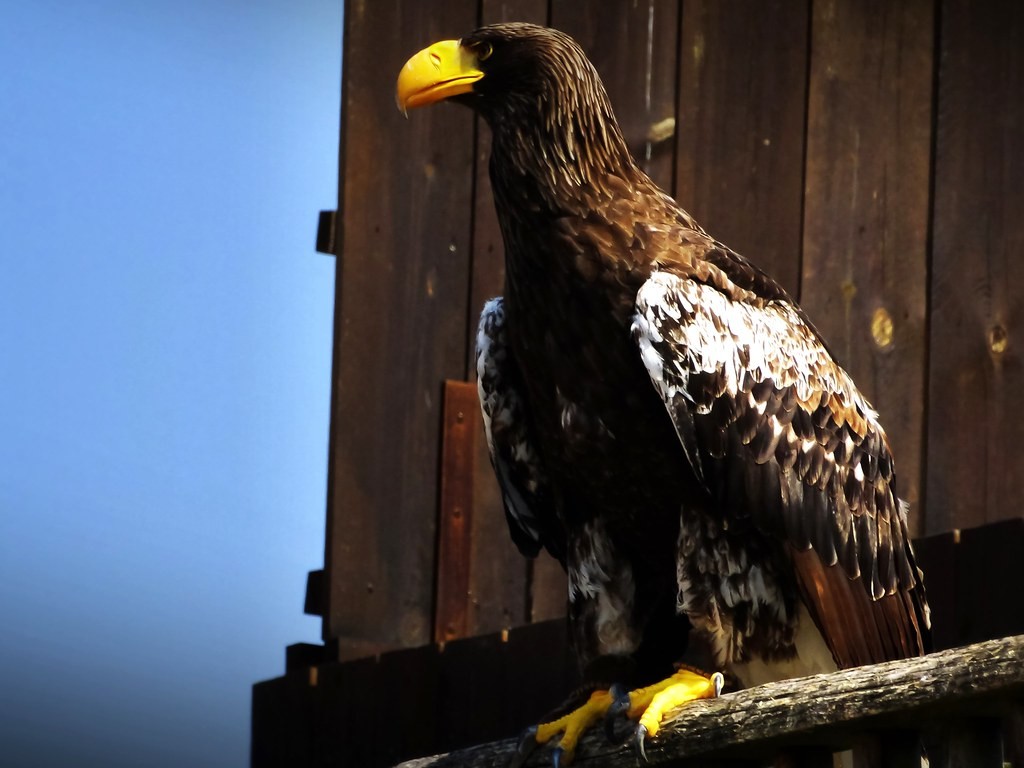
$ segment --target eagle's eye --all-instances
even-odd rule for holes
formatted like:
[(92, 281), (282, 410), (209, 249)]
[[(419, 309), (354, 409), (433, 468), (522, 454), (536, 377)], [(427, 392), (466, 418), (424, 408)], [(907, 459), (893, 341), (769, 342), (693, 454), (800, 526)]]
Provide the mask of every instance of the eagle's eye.
[(477, 59), (482, 62), (488, 59), (493, 52), (493, 45), (489, 43), (482, 43), (477, 48)]

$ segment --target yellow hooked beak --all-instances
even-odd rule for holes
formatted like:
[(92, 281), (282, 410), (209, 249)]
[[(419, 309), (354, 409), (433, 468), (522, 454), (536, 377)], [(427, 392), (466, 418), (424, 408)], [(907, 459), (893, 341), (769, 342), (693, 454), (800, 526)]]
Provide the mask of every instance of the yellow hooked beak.
[(476, 54), (460, 45), (458, 40), (446, 40), (434, 44), (411, 57), (401, 70), (397, 82), (396, 101), (399, 109), (405, 114), (410, 109), (434, 103), (461, 94), (471, 92), (473, 84), (484, 75), (479, 68)]

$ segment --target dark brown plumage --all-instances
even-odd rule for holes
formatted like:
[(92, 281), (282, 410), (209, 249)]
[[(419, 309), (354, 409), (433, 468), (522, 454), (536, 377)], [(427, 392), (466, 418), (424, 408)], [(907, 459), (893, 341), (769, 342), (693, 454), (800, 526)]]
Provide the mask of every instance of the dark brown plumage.
[(716, 663), (745, 683), (920, 654), (929, 644), (928, 607), (907, 533), (905, 505), (898, 499), (891, 450), (877, 415), (836, 361), (806, 316), (779, 285), (752, 264), (708, 235), (637, 167), (626, 146), (599, 77), (579, 47), (561, 32), (512, 23), (481, 29), (459, 41), (459, 50), (473, 61), (473, 80), (444, 95), (474, 108), (493, 129), (491, 177), (506, 250), (506, 292), (485, 307), (478, 337), (478, 372), (485, 425), (514, 540), (529, 555), (544, 546), (568, 568), (572, 632), (582, 663), (600, 666), (609, 657), (654, 667), (682, 651), (675, 641), (659, 648), (680, 614), (711, 642)]

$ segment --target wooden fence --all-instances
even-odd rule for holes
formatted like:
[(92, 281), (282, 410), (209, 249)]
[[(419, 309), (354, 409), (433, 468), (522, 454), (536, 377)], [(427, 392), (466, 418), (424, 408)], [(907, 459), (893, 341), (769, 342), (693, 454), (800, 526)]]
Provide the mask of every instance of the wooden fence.
[[(646, 742), (643, 763), (652, 766), (721, 766), (726, 759), (730, 768), (833, 768), (835, 753), (852, 750), (854, 764), (879, 768), (921, 768), (923, 750), (934, 768), (1004, 768), (1024, 758), (1021, 741), (1024, 730), (1024, 635), (992, 641), (910, 660), (891, 662), (772, 683), (683, 706), (668, 714), (656, 739)], [(405, 762), (396, 768), (506, 768), (518, 752), (517, 740), (508, 739)], [(632, 768), (638, 763), (631, 744), (610, 745), (599, 728), (583, 737), (574, 764), (583, 768)], [(543, 749), (529, 761), (533, 767), (551, 764)]]
[[(560, 27), (582, 43), (604, 78), (631, 147), (648, 172), (713, 234), (766, 269), (798, 298), (881, 415), (893, 444), (902, 494), (912, 503), (911, 528), (918, 536), (1018, 517), (1024, 488), (1024, 426), (1015, 399), (1023, 389), (1024, 196), (1024, 3), (981, 0), (378, 0), (346, 2), (345, 17), (338, 211), (322, 215), (317, 248), (338, 255), (325, 567), (310, 575), (306, 609), (323, 617), (323, 645), (290, 648), (289, 668), (296, 670), (554, 619), (564, 614), (565, 579), (549, 557), (526, 562), (509, 541), (472, 400), (472, 342), (478, 310), (503, 284), (502, 248), (487, 178), (488, 131), (461, 106), (439, 105), (403, 118), (394, 107), (394, 78), (407, 57), (432, 41), (460, 36), (482, 23), (522, 19)], [(965, 595), (968, 570), (926, 569), (932, 589)]]
[[(275, 766), (351, 766), (359, 768), (383, 768), (405, 760), (507, 739), (560, 703), (578, 682), (577, 669), (569, 649), (564, 619), (555, 619), (482, 636), (400, 650), (342, 663), (323, 663), (322, 648), (302, 645), (290, 647), (287, 675), (255, 685), (253, 704), (253, 765), (259, 768)], [(1024, 517), (975, 528), (926, 537), (914, 542), (923, 568), (932, 575), (930, 591), (936, 647), (943, 650), (1024, 633)], [(728, 753), (742, 737), (747, 755), (772, 756), (783, 747), (814, 745), (856, 744), (898, 726), (906, 730), (906, 715), (913, 707), (914, 731), (950, 727), (960, 734), (965, 716), (993, 717), (992, 703), (1003, 714), (1024, 701), (1021, 637), (1000, 656), (1000, 670), (993, 673), (1001, 693), (982, 699), (933, 681), (924, 687), (929, 701), (906, 701), (901, 714), (880, 718), (851, 722), (850, 716), (813, 726), (776, 717), (764, 725), (779, 732), (752, 742), (749, 734), (736, 735), (725, 743), (716, 740), (718, 731), (704, 735), (709, 744)], [(828, 681), (796, 689), (809, 701), (846, 690)], [(499, 760), (512, 746), (508, 742), (470, 751), (466, 760)], [(1018, 718), (1015, 740), (1010, 744), (1019, 766), (1024, 765), (1024, 725)], [(597, 760), (617, 753), (596, 740), (583, 744)], [(688, 733), (701, 733), (715, 722), (709, 714), (690, 725)], [(774, 689), (758, 689), (747, 702), (770, 701)], [(742, 707), (743, 697), (723, 697), (730, 707)], [(932, 661), (941, 668), (958, 656)], [(899, 701), (888, 701), (890, 713), (900, 710)], [(700, 710), (685, 709), (686, 720)], [(914, 674), (913, 662), (901, 674)], [(439, 765), (458, 765), (454, 757)], [(948, 765), (933, 759), (932, 768)]]

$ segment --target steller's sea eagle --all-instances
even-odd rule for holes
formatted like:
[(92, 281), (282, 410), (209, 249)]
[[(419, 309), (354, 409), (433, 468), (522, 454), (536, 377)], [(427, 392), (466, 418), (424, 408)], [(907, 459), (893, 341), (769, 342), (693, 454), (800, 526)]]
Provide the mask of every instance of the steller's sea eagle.
[(644, 684), (671, 674), (689, 626), (710, 645), (714, 666), (742, 685), (923, 654), (929, 648), (929, 609), (907, 531), (907, 505), (898, 497), (890, 445), (874, 411), (801, 309), (772, 278), (708, 234), (637, 166), (627, 147), (598, 74), (576, 42), (559, 31), (526, 24), (500, 24), (430, 46), (408, 61), (398, 79), (398, 103), (403, 110), (447, 99), (466, 105), (487, 120), (493, 135), (490, 175), (505, 247), (505, 294), (485, 304), (477, 339), (477, 374), (486, 433), (513, 540), (529, 556), (545, 548), (566, 567), (569, 589), (569, 620), (574, 648), (595, 694), (569, 716), (530, 730), (526, 743), (562, 737), (556, 759), (569, 760), (580, 731), (609, 711), (647, 712), (638, 729), (639, 744), (657, 728), (664, 703), (650, 704), (650, 693), (665, 688), (670, 702), (715, 694), (722, 681), (680, 671), (662, 684), (628, 694), (612, 683)]

